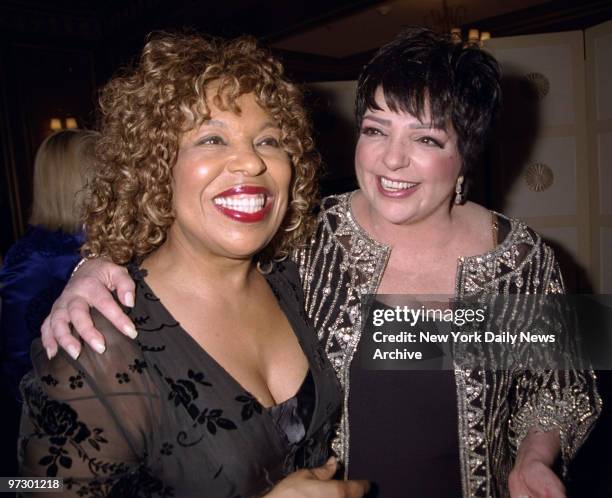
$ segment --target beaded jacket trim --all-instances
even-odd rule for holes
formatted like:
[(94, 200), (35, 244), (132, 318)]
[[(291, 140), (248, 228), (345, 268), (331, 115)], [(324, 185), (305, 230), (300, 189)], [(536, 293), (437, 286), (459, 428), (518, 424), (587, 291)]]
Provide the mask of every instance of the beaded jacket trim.
[[(537, 375), (516, 377), (515, 373), (456, 368), (455, 373), (458, 413), (458, 431), (463, 497), (507, 497), (507, 477), (511, 469), (516, 449), (531, 427), (536, 426), (545, 431), (558, 428), (561, 434), (562, 452), (565, 467), (588, 433), (601, 409), (601, 402), (595, 387), (595, 377), (591, 371), (548, 371)], [(376, 293), (391, 252), (390, 247), (373, 240), (355, 220), (350, 208), (354, 192), (325, 198), (318, 219), (317, 229), (307, 245), (293, 255), (299, 266), (304, 290), (306, 309), (344, 390), (343, 412), (334, 448), (348, 476), (349, 461), (350, 429), (348, 408), (350, 393), (350, 366), (360, 340), (362, 319), (362, 296)], [(535, 232), (519, 221), (497, 215), (510, 223), (510, 234), (494, 249), (484, 255), (460, 258), (457, 268), (455, 294), (460, 298), (467, 295), (530, 294), (564, 293), (563, 281), (552, 251)], [(512, 389), (514, 402), (510, 408), (506, 402)]]

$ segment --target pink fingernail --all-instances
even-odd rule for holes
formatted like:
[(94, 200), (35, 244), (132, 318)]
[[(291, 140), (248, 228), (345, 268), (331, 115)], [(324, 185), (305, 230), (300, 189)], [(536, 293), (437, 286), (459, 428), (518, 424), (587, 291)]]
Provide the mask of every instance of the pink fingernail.
[(100, 354), (104, 353), (105, 349), (105, 346), (101, 341), (97, 340), (92, 340), (92, 346), (94, 350)]
[(131, 307), (135, 306), (134, 305), (134, 295), (130, 292), (126, 292), (124, 296), (124, 301), (126, 306)]
[(80, 351), (76, 346), (70, 345), (66, 347), (67, 351), (72, 358), (76, 360), (78, 358)]

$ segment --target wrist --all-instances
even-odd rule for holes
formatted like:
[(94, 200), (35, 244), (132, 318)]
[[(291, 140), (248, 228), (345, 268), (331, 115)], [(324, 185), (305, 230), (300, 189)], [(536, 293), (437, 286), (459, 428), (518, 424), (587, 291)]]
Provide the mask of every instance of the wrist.
[(70, 278), (73, 278), (77, 272), (83, 265), (84, 264), (92, 258), (90, 257), (84, 257), (80, 259), (80, 260), (73, 269), (71, 273)]
[(517, 464), (540, 462), (551, 468), (555, 462), (560, 451), (560, 439), (559, 430), (555, 429), (547, 432), (534, 428), (524, 439), (521, 444), (517, 453)]

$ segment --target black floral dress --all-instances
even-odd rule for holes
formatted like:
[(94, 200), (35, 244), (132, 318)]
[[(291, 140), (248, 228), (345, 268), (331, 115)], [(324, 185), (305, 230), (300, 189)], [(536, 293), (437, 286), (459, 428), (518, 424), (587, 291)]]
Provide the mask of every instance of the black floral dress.
[(64, 478), (64, 496), (101, 497), (192, 497), (223, 498), (260, 496), (286, 475), (299, 468), (310, 468), (323, 464), (327, 459), (340, 404), (340, 391), (334, 372), (318, 345), (316, 336), (305, 316), (297, 270), (293, 263), (279, 263), (266, 278), (291, 325), (309, 362), (309, 371), (296, 396), (267, 410), (193, 340), (172, 317), (145, 283), (142, 270), (131, 268), (137, 287), (135, 307), (129, 312), (139, 332), (137, 340), (131, 341), (116, 330), (99, 314), (94, 315), (96, 326), (104, 332), (108, 351), (101, 356), (84, 346), (77, 362), (63, 352), (50, 362), (38, 340), (31, 349), (34, 368), (21, 384), (24, 403), (19, 451), (22, 476), (60, 476)]

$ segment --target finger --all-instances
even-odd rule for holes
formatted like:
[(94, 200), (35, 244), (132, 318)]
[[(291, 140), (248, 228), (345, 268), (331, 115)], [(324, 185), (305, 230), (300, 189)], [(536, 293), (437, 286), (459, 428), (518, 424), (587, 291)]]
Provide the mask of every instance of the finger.
[(567, 498), (565, 491), (555, 490), (551, 490), (551, 491), (547, 496), (546, 498)]
[[(123, 312), (106, 286), (107, 278), (111, 277), (110, 273), (102, 278), (102, 275), (96, 273), (92, 275), (83, 275), (71, 282), (60, 298), (71, 310), (76, 300), (80, 303), (76, 306), (77, 317), (82, 318), (79, 312), (83, 309), (81, 302), (85, 301), (89, 307), (94, 307), (119, 330), (132, 339), (136, 337), (137, 333), (132, 322)], [(81, 334), (92, 328), (97, 333), (91, 322), (91, 318), (89, 318), (78, 324), (74, 323), (77, 333)], [(87, 264), (108, 265), (117, 266), (107, 262), (100, 262), (96, 260), (92, 260)], [(74, 322), (74, 318), (71, 314), (70, 319)], [(115, 274), (121, 273), (117, 271)]]
[(511, 498), (524, 498), (529, 497), (529, 492), (528, 488), (524, 484), (520, 474), (515, 468), (509, 475), (508, 484), (509, 493)]
[(57, 342), (53, 336), (50, 325), (50, 320), (48, 316), (44, 321), (41, 327), (41, 341), (46, 351), (48, 358), (51, 359), (57, 354), (58, 346)]
[(135, 285), (126, 268), (121, 266), (113, 265), (109, 270), (109, 288), (117, 290), (117, 295), (121, 303), (125, 306), (130, 307), (134, 307)]
[(559, 478), (551, 472), (551, 475), (547, 478), (543, 478), (543, 484), (538, 488), (539, 493), (531, 493), (531, 496), (541, 496), (544, 498), (566, 498), (565, 487)]
[(331, 479), (337, 471), (337, 459), (334, 457), (330, 457), (326, 463), (322, 466), (312, 469), (311, 472), (317, 479), (325, 481)]
[(512, 487), (509, 487), (510, 498), (539, 498), (539, 494), (534, 494), (528, 490), (525, 486), (516, 486)]
[(524, 486), (517, 486), (511, 487), (510, 485), (509, 490), (510, 498), (536, 498), (536, 496), (530, 493), (528, 489)]
[(539, 486), (537, 490), (530, 486), (530, 492), (529, 494), (530, 498), (536, 498), (540, 497), (545, 498), (566, 498), (565, 488), (563, 484), (556, 475), (553, 475), (548, 479), (545, 478), (543, 483)]
[(72, 336), (69, 327), (69, 321), (67, 317), (67, 311), (62, 309), (60, 310), (55, 310), (49, 318), (49, 322), (53, 336), (61, 348), (68, 352), (69, 355), (76, 359), (80, 353), (80, 342)]
[(96, 329), (90, 314), (90, 308), (86, 301), (80, 298), (72, 300), (68, 310), (69, 318), (73, 325), (74, 329), (81, 338), (93, 349), (99, 353), (105, 352), (105, 343), (103, 335)]
[(112, 323), (115, 328), (123, 333), (127, 336), (133, 339), (137, 337), (137, 332), (132, 321), (130, 319), (122, 310), (118, 303), (113, 298), (111, 295), (105, 288), (102, 293), (96, 297), (92, 304), (100, 313)]
[(565, 488), (562, 482), (556, 474), (549, 468), (545, 466), (541, 466), (536, 470), (532, 468), (525, 472), (510, 473), (509, 487), (511, 498), (566, 498)]
[(346, 490), (347, 498), (362, 498), (366, 494), (367, 494), (370, 488), (370, 482), (363, 480), (350, 480), (344, 482)]

